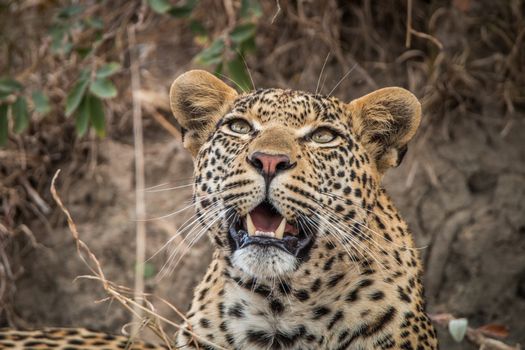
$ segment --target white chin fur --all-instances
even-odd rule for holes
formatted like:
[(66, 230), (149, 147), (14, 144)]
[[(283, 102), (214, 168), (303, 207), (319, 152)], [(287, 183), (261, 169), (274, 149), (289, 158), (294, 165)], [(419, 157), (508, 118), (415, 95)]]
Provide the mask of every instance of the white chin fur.
[(285, 275), (295, 271), (297, 266), (297, 259), (293, 256), (275, 247), (261, 247), (254, 245), (249, 246), (235, 251), (232, 258), (232, 264), (236, 267), (240, 269), (251, 277), (268, 278)]

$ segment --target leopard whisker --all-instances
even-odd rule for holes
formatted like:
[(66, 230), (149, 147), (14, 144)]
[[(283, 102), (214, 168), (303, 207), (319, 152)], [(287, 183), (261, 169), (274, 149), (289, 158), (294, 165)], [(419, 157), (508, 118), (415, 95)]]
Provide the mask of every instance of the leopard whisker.
[(317, 85), (315, 91), (316, 95), (319, 91), (319, 86), (321, 79), (323, 75), (324, 70), (330, 56), (331, 52), (329, 52), (326, 57), (323, 64), (321, 71), (318, 78)]
[(194, 186), (197, 183), (190, 183), (188, 184), (172, 187), (156, 189), (144, 190), (144, 191), (148, 193), (152, 193), (168, 191), (173, 190), (190, 187)]
[[(368, 209), (359, 206), (353, 205), (352, 207), (353, 209), (364, 211), (380, 217), (387, 221), (390, 219), (384, 215), (380, 214)], [(390, 243), (396, 247), (409, 250), (413, 250), (417, 251), (426, 249), (429, 246), (417, 247), (415, 248), (399, 245), (394, 242), (390, 240), (386, 240)], [(367, 226), (362, 223), (351, 218), (347, 218), (359, 225), (360, 225), (376, 235), (381, 238), (385, 237)], [(346, 200), (347, 198), (333, 194), (334, 193), (321, 192), (326, 195), (332, 197), (336, 199)]]
[[(378, 248), (381, 253), (387, 253), (385, 254), (393, 259), (395, 259), (395, 257), (389, 253), (377, 242), (371, 237), (367, 235), (366, 236), (360, 227), (358, 233), (363, 234), (362, 237), (367, 240)], [(338, 220), (338, 217), (336, 213), (330, 212), (324, 212), (335, 220)], [(358, 221), (354, 219), (352, 220), (358, 225), (363, 225)], [(344, 219), (343, 218), (339, 216), (340, 219)], [(384, 264), (382, 267), (384, 268)]]
[[(182, 208), (168, 214), (163, 215), (158, 217), (149, 218), (142, 220), (147, 222), (150, 221), (160, 220), (168, 218), (181, 213), (195, 206), (201, 202), (205, 200), (205, 198), (197, 200), (198, 201), (193, 200), (192, 203)], [(133, 220), (136, 221), (140, 221), (138, 220)]]
[[(363, 250), (368, 255), (384, 270), (386, 270), (384, 265), (380, 261), (378, 257), (374, 254), (370, 248), (364, 245), (360, 241), (356, 240), (353, 236), (344, 231), (344, 227), (339, 225), (339, 219), (330, 212), (322, 209), (320, 209), (323, 213), (333, 219), (335, 223), (329, 221), (318, 213), (314, 213), (319, 217), (319, 219), (324, 221), (328, 224), (332, 226), (336, 231), (335, 233), (340, 235), (340, 238), (343, 239), (343, 246), (346, 241), (355, 243), (354, 248), (357, 246), (358, 248)], [(366, 259), (363, 253), (361, 251), (361, 255)]]
[[(199, 217), (198, 213), (195, 213), (183, 223), (179, 229), (178, 229), (176, 234), (171, 237), (170, 238), (152, 257), (156, 255), (167, 247), (178, 237), (187, 231), (192, 229), (196, 226), (195, 225), (199, 223)], [(219, 205), (215, 206), (217, 207), (211, 209), (212, 214), (214, 211), (219, 210)]]
[[(347, 244), (349, 244), (365, 259), (367, 258), (361, 250), (362, 248), (358, 242), (348, 238), (348, 236), (341, 227), (336, 226), (317, 213), (316, 212), (317, 217), (327, 226), (331, 227), (331, 229), (333, 236), (341, 245), (350, 257), (352, 256), (351, 252), (347, 248)], [(345, 242), (348, 242), (346, 245)]]
[(337, 88), (349, 75), (357, 66), (357, 63), (353, 65), (348, 71), (338, 82), (329, 93), (328, 96), (331, 96), (332, 94)]
[[(343, 246), (348, 255), (350, 260), (354, 263), (356, 264), (359, 273), (359, 265), (354, 256), (343, 243), (339, 239), (339, 238), (334, 236), (333, 238)], [(322, 229), (320, 225), (311, 219), (307, 217), (304, 218), (309, 221), (310, 225), (312, 225), (318, 232), (322, 232)], [(325, 235), (325, 236), (331, 243), (335, 245), (330, 235)], [(361, 254), (363, 253), (358, 252)]]
[[(222, 208), (218, 207), (205, 214), (205, 218), (211, 217), (215, 216), (207, 226), (203, 227), (199, 225), (194, 225), (181, 242), (174, 248), (166, 262), (159, 273), (159, 279), (161, 279), (172, 272), (181, 259), (177, 260), (175, 264), (173, 262), (178, 255), (183, 245), (186, 245), (186, 248), (180, 256), (183, 257), (196, 241), (220, 219), (222, 215), (221, 211), (227, 212)], [(189, 243), (185, 242), (189, 240)], [(215, 214), (219, 213), (219, 215)], [(196, 230), (198, 230), (196, 234)]]
[[(185, 232), (193, 227), (199, 220), (198, 213), (195, 213), (187, 219), (177, 230), (176, 234), (175, 234), (165, 243), (149, 258), (145, 261), (148, 261), (152, 259), (162, 251), (168, 247), (175, 239)], [(218, 203), (217, 206), (218, 208)]]
[(200, 240), (217, 221), (221, 219), (222, 215), (226, 214), (227, 210), (222, 211), (224, 212), (219, 213), (215, 219), (205, 227), (201, 229), (198, 233), (194, 234), (194, 236), (190, 242), (186, 245), (185, 249), (181, 252), (179, 257), (177, 261), (173, 264), (174, 265), (170, 268), (172, 272), (178, 265), (189, 251), (190, 251), (194, 244)]

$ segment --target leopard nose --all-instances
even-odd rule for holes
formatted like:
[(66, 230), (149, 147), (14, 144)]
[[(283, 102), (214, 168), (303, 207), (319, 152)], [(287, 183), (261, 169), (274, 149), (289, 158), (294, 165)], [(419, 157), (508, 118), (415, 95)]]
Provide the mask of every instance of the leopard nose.
[(293, 168), (296, 163), (291, 163), (290, 158), (286, 155), (280, 154), (276, 155), (259, 152), (253, 152), (247, 159), (248, 163), (249, 163), (261, 173), (266, 178), (273, 178), (277, 172), (282, 171)]

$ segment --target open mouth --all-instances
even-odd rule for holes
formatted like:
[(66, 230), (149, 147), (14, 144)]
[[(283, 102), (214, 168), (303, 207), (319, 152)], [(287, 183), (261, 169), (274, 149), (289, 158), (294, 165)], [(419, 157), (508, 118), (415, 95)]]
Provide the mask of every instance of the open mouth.
[(313, 233), (308, 234), (296, 223), (289, 223), (269, 201), (264, 201), (249, 213), (232, 224), (229, 231), (231, 245), (233, 250), (241, 249), (251, 245), (268, 246), (272, 246), (280, 249), (299, 258), (305, 258), (313, 243)]

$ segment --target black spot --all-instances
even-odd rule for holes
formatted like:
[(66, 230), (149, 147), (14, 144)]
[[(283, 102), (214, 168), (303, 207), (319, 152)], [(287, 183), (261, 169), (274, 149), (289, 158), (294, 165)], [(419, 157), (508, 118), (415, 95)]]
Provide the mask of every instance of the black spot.
[(316, 292), (321, 288), (321, 283), (322, 283), (320, 278), (317, 278), (312, 285), (311, 290), (311, 291), (315, 293)]
[(328, 326), (328, 330), (331, 330), (335, 324), (343, 319), (343, 311), (340, 310), (336, 312), (330, 321), (329, 325)]
[(280, 314), (283, 312), (285, 307), (284, 306), (279, 300), (275, 299), (274, 299), (270, 302), (269, 307), (270, 305), (270, 310), (275, 314)]
[(309, 295), (308, 291), (304, 289), (300, 289), (302, 290), (299, 290), (294, 294), (297, 299), (301, 301), (305, 301), (308, 300), (310, 296)]
[(376, 301), (378, 300), (382, 300), (385, 296), (384, 292), (380, 291), (376, 291), (370, 295), (370, 300)]
[(244, 316), (244, 307), (243, 305), (239, 303), (235, 303), (232, 307), (229, 308), (228, 315), (237, 318), (243, 318)]
[(315, 307), (313, 311), (313, 319), (316, 320), (321, 318), (326, 315), (330, 313), (331, 310), (329, 308), (325, 307)]
[(327, 271), (331, 270), (333, 264), (335, 260), (335, 256), (332, 256), (331, 258), (327, 260), (323, 268), (326, 272)]
[(333, 287), (335, 286), (344, 278), (345, 274), (346, 273), (342, 273), (335, 275), (330, 278), (327, 284), (329, 287)]
[(205, 328), (209, 328), (211, 324), (211, 323), (208, 319), (204, 318), (201, 318), (199, 321), (199, 322), (201, 326), (201, 327)]

